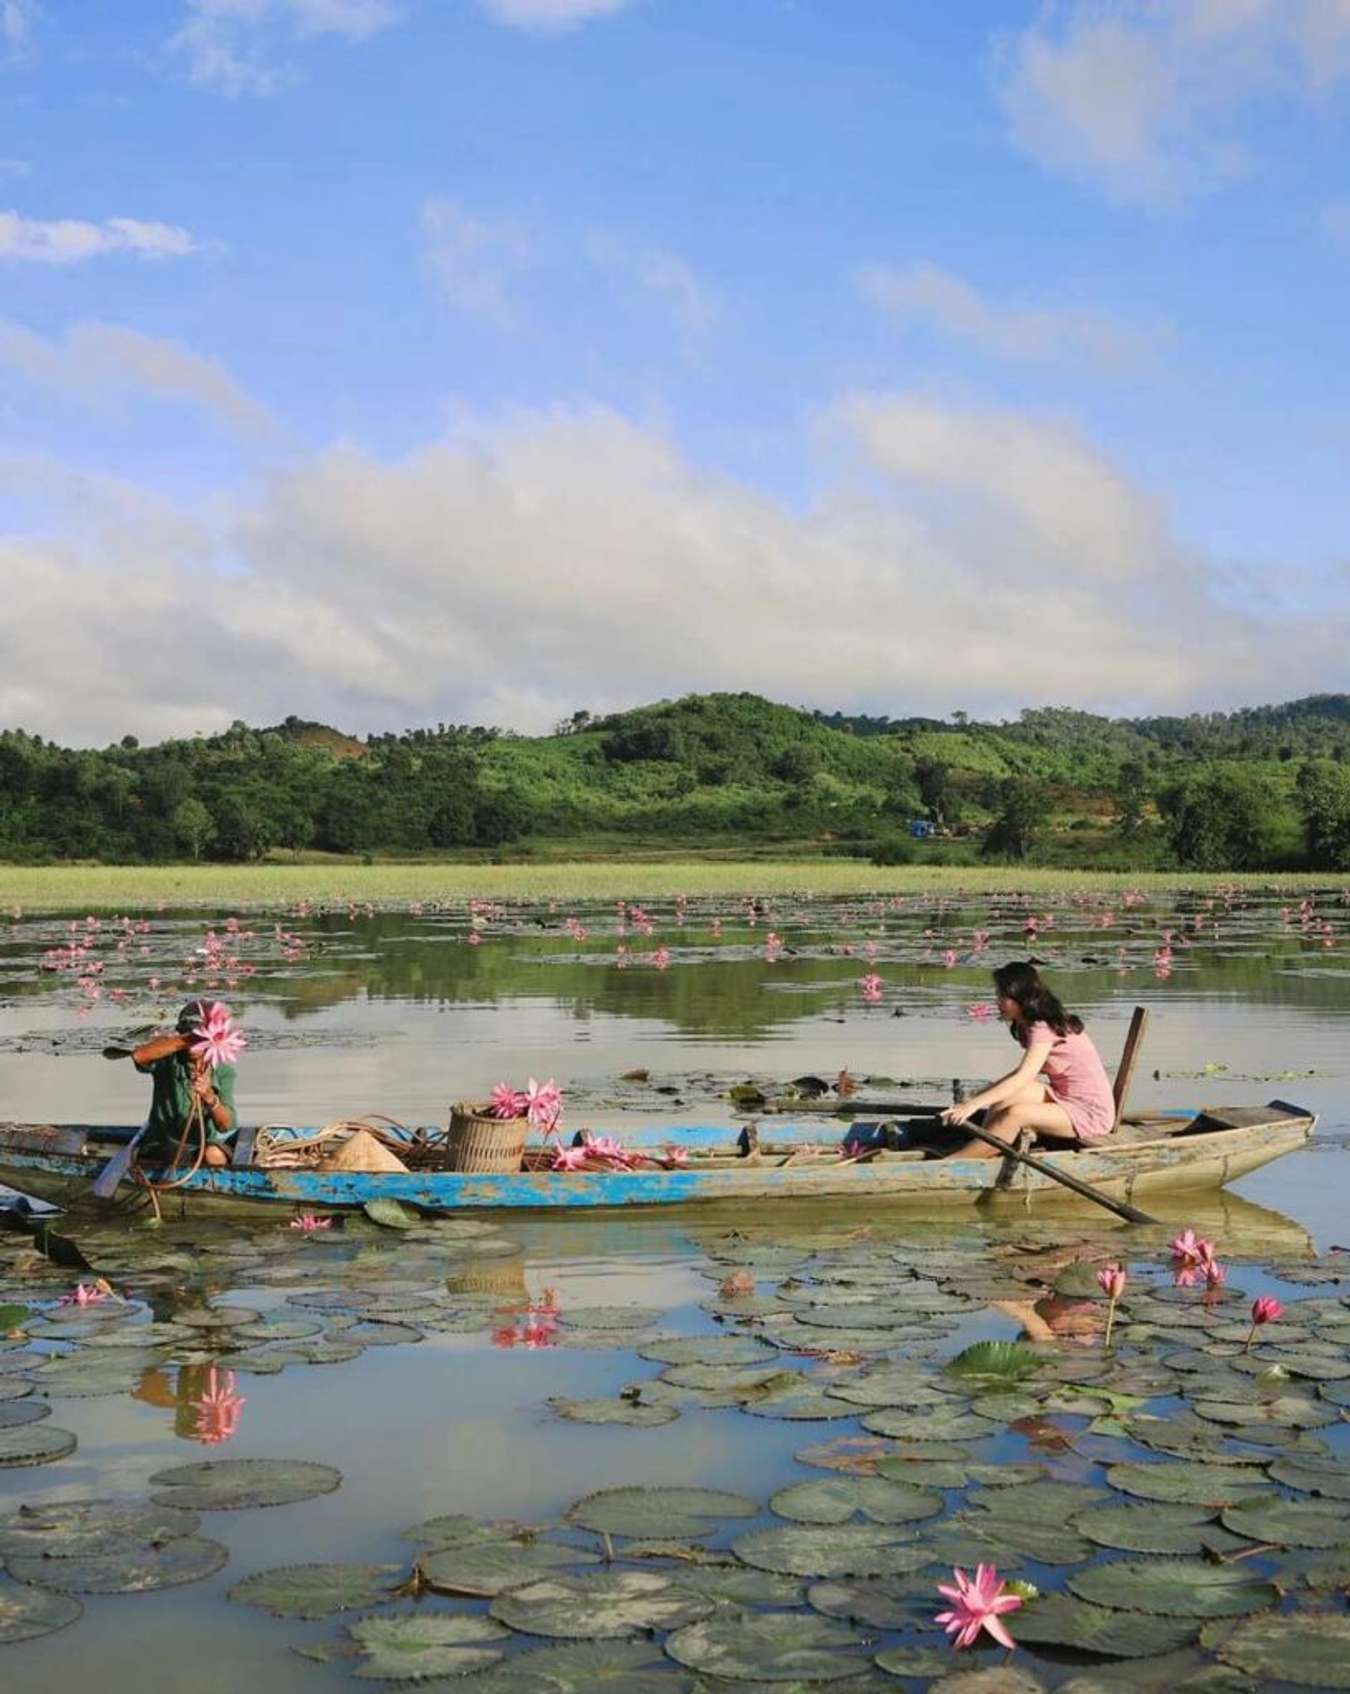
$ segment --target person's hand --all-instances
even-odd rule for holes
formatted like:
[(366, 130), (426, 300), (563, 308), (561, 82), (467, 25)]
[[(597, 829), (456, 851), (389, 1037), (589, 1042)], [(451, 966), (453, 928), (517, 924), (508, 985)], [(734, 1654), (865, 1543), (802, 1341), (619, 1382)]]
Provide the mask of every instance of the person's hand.
[(941, 1116), (942, 1122), (949, 1127), (961, 1127), (967, 1124), (972, 1116), (975, 1109), (969, 1102), (960, 1102), (944, 1110)]
[(215, 1089), (210, 1071), (205, 1069), (198, 1069), (193, 1072), (190, 1084), (193, 1095), (204, 1104), (213, 1104), (215, 1099)]

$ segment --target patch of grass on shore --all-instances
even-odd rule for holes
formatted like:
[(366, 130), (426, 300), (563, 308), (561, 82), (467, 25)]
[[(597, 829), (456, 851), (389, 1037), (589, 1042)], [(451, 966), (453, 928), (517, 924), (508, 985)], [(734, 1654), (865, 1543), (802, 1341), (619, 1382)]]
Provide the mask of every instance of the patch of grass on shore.
[(462, 902), (472, 897), (512, 901), (549, 900), (570, 901), (759, 895), (967, 894), (975, 897), (999, 894), (1063, 895), (1073, 891), (1111, 891), (1135, 888), (1150, 892), (1238, 885), (1294, 891), (1328, 885), (1330, 878), (1272, 873), (1207, 876), (1192, 872), (1130, 873), (1008, 867), (877, 866), (838, 858), (773, 862), (689, 861), (483, 865), (333, 861), (320, 864), (0, 867), (0, 915), (16, 907), (33, 911), (124, 911), (157, 907), (288, 908), (305, 899), (318, 904), (353, 902), (388, 906), (413, 902)]

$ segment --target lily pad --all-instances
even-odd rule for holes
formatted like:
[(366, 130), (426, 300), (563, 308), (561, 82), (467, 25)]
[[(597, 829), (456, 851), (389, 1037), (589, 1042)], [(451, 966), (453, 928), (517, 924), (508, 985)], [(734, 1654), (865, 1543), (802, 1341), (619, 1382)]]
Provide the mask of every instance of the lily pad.
[(1114, 1609), (1196, 1619), (1239, 1616), (1278, 1604), (1281, 1595), (1278, 1587), (1239, 1565), (1218, 1565), (1186, 1560), (1127, 1560), (1089, 1567), (1070, 1576), (1068, 1586), (1079, 1598)]
[(903, 1408), (885, 1407), (869, 1413), (861, 1419), (861, 1427), (871, 1433), (901, 1439), (912, 1436), (919, 1427), (944, 1440), (957, 1441), (984, 1438), (998, 1433), (1003, 1426), (1000, 1422), (961, 1410), (958, 1402), (951, 1402), (953, 1408), (950, 1412), (942, 1407), (923, 1412)]
[(1350, 1462), (1329, 1457), (1325, 1460), (1284, 1458), (1274, 1460), (1268, 1467), (1268, 1474), (1273, 1480), (1303, 1492), (1341, 1501), (1350, 1501)]
[(43, 1423), (5, 1429), (0, 1429), (0, 1468), (6, 1468), (44, 1464), (66, 1457), (76, 1449), (78, 1439), (72, 1432)]
[(960, 1402), (952, 1397), (961, 1391), (952, 1384), (944, 1384), (933, 1374), (918, 1367), (895, 1364), (875, 1367), (864, 1375), (834, 1384), (830, 1391), (832, 1395), (853, 1404), (868, 1407), (902, 1406), (909, 1407), (946, 1406), (954, 1409)]
[(689, 1564), (681, 1567), (675, 1579), (681, 1587), (714, 1600), (737, 1606), (800, 1606), (804, 1598), (802, 1583), (793, 1577), (740, 1566), (716, 1564)]
[(657, 1338), (649, 1342), (644, 1342), (637, 1348), (638, 1356), (646, 1360), (674, 1366), (691, 1364), (718, 1365), (754, 1364), (777, 1357), (776, 1350), (752, 1336), (737, 1334)]
[(261, 1571), (244, 1579), (230, 1590), (227, 1598), (236, 1603), (261, 1607), (275, 1616), (302, 1619), (314, 1619), (380, 1603), (393, 1597), (390, 1591), (402, 1568), (392, 1564), (338, 1564), (304, 1564)]
[(659, 1536), (670, 1539), (694, 1539), (714, 1532), (721, 1519), (755, 1517), (761, 1509), (752, 1499), (726, 1491), (695, 1488), (634, 1486), (611, 1489), (592, 1494), (576, 1502), (566, 1514), (568, 1521), (579, 1527), (606, 1534), (633, 1537)]
[[(812, 1583), (806, 1596), (813, 1609), (828, 1617), (861, 1624), (880, 1630), (896, 1630), (930, 1623), (936, 1602), (935, 1581), (909, 1574), (897, 1574), (860, 1581), (830, 1580)], [(949, 1656), (942, 1669), (949, 1666)]]
[(11, 1557), (6, 1564), (12, 1576), (21, 1581), (72, 1592), (101, 1593), (127, 1593), (148, 1591), (196, 1582), (214, 1574), (225, 1566), (230, 1553), (224, 1545), (200, 1536), (184, 1536), (157, 1543), (126, 1540), (112, 1550), (52, 1559), (41, 1554)]
[(505, 1540), (436, 1551), (421, 1560), (421, 1569), (430, 1586), (447, 1594), (480, 1597), (494, 1596), (506, 1588), (532, 1582), (546, 1571), (598, 1564), (597, 1556), (582, 1549), (540, 1540), (531, 1541)]
[(49, 1417), (52, 1407), (45, 1401), (27, 1397), (13, 1400), (0, 1399), (0, 1430), (22, 1427)]
[(605, 1571), (581, 1576), (551, 1575), (499, 1592), (489, 1608), (492, 1616), (512, 1629), (525, 1633), (575, 1639), (621, 1637), (642, 1631), (675, 1629), (707, 1616), (715, 1609), (714, 1601), (682, 1588), (665, 1576), (647, 1572)]
[(925, 1528), (923, 1539), (930, 1560), (952, 1565), (985, 1562), (1012, 1569), (1030, 1561), (1056, 1566), (1076, 1565), (1092, 1555), (1092, 1544), (1065, 1524), (1020, 1521), (1015, 1513), (971, 1512), (960, 1513)]
[(93, 1354), (73, 1353), (50, 1361), (35, 1377), (38, 1392), (53, 1398), (87, 1398), (125, 1394), (134, 1389), (146, 1369), (162, 1362), (162, 1353), (137, 1351), (115, 1351)]
[(952, 1375), (969, 1384), (989, 1385), (997, 1383), (1017, 1383), (1040, 1371), (1043, 1363), (1041, 1356), (1025, 1344), (1004, 1340), (987, 1340), (973, 1344), (948, 1362), (946, 1369)]
[(1145, 1505), (1112, 1505), (1091, 1507), (1074, 1515), (1072, 1526), (1099, 1546), (1131, 1552), (1161, 1554), (1199, 1554), (1213, 1543), (1215, 1534), (1222, 1535), (1211, 1508), (1184, 1504), (1153, 1503)]
[(0, 1644), (9, 1644), (37, 1638), (54, 1632), (77, 1620), (82, 1615), (83, 1607), (80, 1601), (67, 1594), (5, 1582), (0, 1588)]
[(665, 1651), (674, 1661), (697, 1671), (729, 1681), (772, 1682), (828, 1682), (856, 1674), (859, 1665), (853, 1651), (866, 1645), (866, 1638), (845, 1625), (820, 1617), (791, 1612), (723, 1613), (675, 1631), (665, 1642)]
[(569, 1308), (559, 1313), (558, 1322), (565, 1327), (600, 1330), (616, 1330), (627, 1331), (647, 1328), (663, 1315), (659, 1309), (624, 1306), (583, 1306)]
[(1319, 1612), (1257, 1617), (1246, 1620), (1219, 1646), (1219, 1657), (1228, 1664), (1257, 1677), (1304, 1686), (1331, 1689), (1350, 1689), (1350, 1617), (1344, 1613)]
[(992, 1514), (1009, 1514), (1023, 1525), (1033, 1524), (1063, 1526), (1075, 1512), (1109, 1498), (1108, 1490), (1091, 1485), (1043, 1480), (1012, 1490), (1000, 1488), (978, 1490), (969, 1497), (968, 1504)]
[(1221, 1516), (1226, 1528), (1253, 1541), (1276, 1543), (1284, 1546), (1323, 1549), (1350, 1543), (1350, 1516), (1344, 1504), (1337, 1501), (1272, 1499), (1251, 1501), (1227, 1508)]
[(1245, 1402), (1202, 1400), (1193, 1403), (1193, 1409), (1201, 1418), (1228, 1425), (1272, 1425), (1284, 1428), (1303, 1429), (1323, 1427), (1340, 1421), (1339, 1414), (1327, 1405), (1304, 1396), (1292, 1394), (1276, 1394)]
[(814, 1479), (787, 1487), (771, 1496), (769, 1507), (776, 1515), (801, 1523), (832, 1525), (844, 1524), (857, 1513), (879, 1524), (897, 1524), (926, 1518), (942, 1512), (942, 1495), (882, 1478), (835, 1477)]
[(1169, 1503), (1209, 1506), (1215, 1510), (1244, 1499), (1271, 1493), (1262, 1472), (1247, 1467), (1181, 1461), (1163, 1464), (1126, 1463), (1110, 1466), (1105, 1473), (1106, 1481), (1114, 1488), (1138, 1498)]
[(1046, 1685), (1032, 1673), (1014, 1665), (998, 1665), (979, 1670), (958, 1672), (930, 1685), (929, 1694), (1046, 1694)]
[(215, 1307), (184, 1307), (174, 1313), (174, 1320), (177, 1324), (198, 1330), (230, 1329), (256, 1324), (260, 1319), (260, 1313), (256, 1310), (242, 1307), (219, 1306)]
[(1019, 1609), (1009, 1623), (1018, 1642), (1061, 1646), (1117, 1658), (1144, 1657), (1168, 1652), (1194, 1642), (1199, 1626), (1195, 1618), (1146, 1615), (1109, 1608), (1056, 1592), (1041, 1597)]
[(596, 1424), (618, 1424), (636, 1427), (654, 1427), (674, 1421), (679, 1415), (678, 1407), (668, 1404), (649, 1404), (625, 1398), (570, 1399), (554, 1396), (548, 1403), (558, 1416), (573, 1422)]
[(918, 1548), (911, 1534), (897, 1527), (865, 1523), (825, 1527), (786, 1525), (753, 1532), (739, 1538), (732, 1546), (737, 1557), (753, 1568), (806, 1577), (877, 1576), (920, 1567), (934, 1556)]
[(126, 1541), (156, 1543), (193, 1534), (201, 1521), (196, 1513), (134, 1501), (95, 1499), (20, 1506), (18, 1511), (0, 1521), (0, 1557), (40, 1555), (50, 1558), (76, 1557), (115, 1550)]
[(419, 1214), (395, 1199), (389, 1198), (378, 1198), (363, 1203), (362, 1212), (372, 1222), (384, 1228), (404, 1231), (417, 1228), (423, 1220)]
[(751, 1390), (742, 1403), (742, 1410), (754, 1416), (795, 1421), (826, 1421), (854, 1416), (855, 1409), (830, 1396), (827, 1392), (799, 1377), (801, 1386), (784, 1382), (767, 1384), (757, 1393)]
[(876, 1656), (875, 1663), (893, 1676), (919, 1680), (941, 1677), (951, 1670), (952, 1658), (950, 1649), (926, 1645), (902, 1645), (888, 1649)]
[(150, 1479), (155, 1503), (201, 1510), (219, 1510), (282, 1505), (309, 1499), (338, 1489), (342, 1473), (329, 1466), (304, 1460), (224, 1459), (182, 1465), (155, 1473)]
[[(825, 1441), (813, 1443), (796, 1450), (794, 1457), (797, 1462), (814, 1468), (854, 1475), (877, 1475), (879, 1464), (896, 1456), (898, 1451), (895, 1443), (880, 1438), (867, 1436), (841, 1436)], [(922, 1482), (926, 1479), (916, 1475), (915, 1481)], [(953, 1448), (956, 1453), (963, 1453), (963, 1449)]]
[(420, 1522), (400, 1532), (401, 1537), (435, 1550), (499, 1543), (504, 1540), (528, 1538), (531, 1533), (518, 1524), (507, 1522), (486, 1522), (461, 1514), (447, 1514)]
[(348, 1626), (348, 1633), (362, 1653), (354, 1672), (358, 1677), (402, 1681), (438, 1676), (458, 1676), (487, 1668), (503, 1660), (502, 1651), (482, 1645), (508, 1638), (510, 1633), (482, 1616), (448, 1613), (415, 1613), (398, 1616), (363, 1618)]
[(475, 1694), (595, 1694), (608, 1689), (613, 1694), (685, 1694), (686, 1683), (670, 1674), (670, 1662), (656, 1643), (606, 1640), (553, 1645), (514, 1655), (464, 1686)]
[(241, 1326), (231, 1338), (232, 1341), (241, 1341), (262, 1346), (278, 1342), (286, 1342), (311, 1338), (323, 1333), (323, 1323), (317, 1319), (298, 1317), (268, 1317), (257, 1323)]

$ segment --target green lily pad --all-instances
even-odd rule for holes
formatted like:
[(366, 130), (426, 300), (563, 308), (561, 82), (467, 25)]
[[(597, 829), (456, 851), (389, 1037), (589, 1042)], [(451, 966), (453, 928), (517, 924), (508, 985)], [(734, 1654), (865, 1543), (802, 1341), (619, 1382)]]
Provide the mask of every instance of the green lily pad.
[(689, 1365), (669, 1367), (661, 1373), (661, 1380), (673, 1386), (693, 1388), (727, 1394), (776, 1388), (795, 1392), (807, 1389), (810, 1385), (802, 1373), (786, 1370), (775, 1358), (767, 1363), (746, 1366), (726, 1365)]
[(348, 1626), (347, 1632), (362, 1653), (354, 1672), (358, 1677), (402, 1681), (438, 1676), (458, 1676), (488, 1668), (504, 1659), (502, 1651), (482, 1645), (509, 1638), (509, 1631), (481, 1616), (447, 1613), (415, 1613), (398, 1616), (363, 1618)]
[(969, 1496), (968, 1504), (996, 1515), (1011, 1515), (1024, 1525), (1037, 1524), (1061, 1527), (1078, 1511), (1109, 1498), (1108, 1490), (1091, 1485), (1043, 1480), (1012, 1490), (1001, 1488), (979, 1490)]
[(1147, 1615), (1094, 1605), (1066, 1594), (1046, 1594), (1017, 1611), (1007, 1623), (1018, 1642), (1060, 1646), (1116, 1658), (1144, 1657), (1168, 1652), (1194, 1642), (1199, 1626), (1194, 1618)]
[(777, 1357), (776, 1350), (752, 1336), (737, 1334), (658, 1338), (637, 1347), (638, 1356), (646, 1360), (674, 1366), (695, 1364), (710, 1365), (752, 1365)]
[(980, 1670), (956, 1672), (931, 1685), (928, 1694), (1046, 1694), (1046, 1685), (1032, 1673), (1014, 1665), (999, 1665)]
[(1338, 1413), (1325, 1404), (1297, 1394), (1276, 1394), (1247, 1401), (1200, 1400), (1193, 1403), (1193, 1410), (1202, 1418), (1227, 1425), (1275, 1426), (1290, 1429), (1306, 1429), (1323, 1427), (1340, 1421)]
[(854, 1416), (856, 1409), (830, 1396), (821, 1388), (813, 1386), (798, 1373), (782, 1373), (797, 1376), (797, 1383), (776, 1380), (766, 1384), (759, 1390), (748, 1391), (742, 1402), (742, 1410), (754, 1416), (794, 1421), (826, 1421)]
[(554, 1396), (548, 1403), (557, 1415), (569, 1421), (593, 1424), (618, 1424), (636, 1427), (654, 1427), (674, 1421), (680, 1414), (675, 1405), (645, 1403), (626, 1398), (569, 1399)]
[(1041, 1356), (1025, 1344), (1004, 1340), (986, 1340), (969, 1346), (948, 1362), (946, 1368), (949, 1374), (970, 1385), (986, 1385), (1020, 1382), (1040, 1371), (1043, 1363)]
[(67, 1594), (11, 1583), (0, 1584), (0, 1645), (34, 1639), (54, 1632), (77, 1620), (84, 1612), (81, 1602)]
[(911, 1407), (944, 1406), (954, 1408), (960, 1404), (953, 1396), (960, 1391), (951, 1384), (944, 1385), (930, 1372), (925, 1372), (919, 1367), (887, 1364), (874, 1368), (862, 1376), (836, 1383), (829, 1389), (832, 1395), (855, 1405), (870, 1407), (897, 1406)]
[(769, 1507), (776, 1515), (801, 1523), (833, 1525), (845, 1523), (857, 1513), (880, 1524), (897, 1524), (926, 1518), (941, 1512), (943, 1503), (941, 1495), (882, 1478), (837, 1477), (812, 1479), (780, 1490), (770, 1498)]
[(312, 1619), (377, 1604), (393, 1597), (390, 1591), (402, 1568), (392, 1564), (303, 1564), (261, 1571), (244, 1579), (229, 1590), (228, 1599), (235, 1603), (258, 1606), (281, 1618)]
[(876, 1656), (875, 1663), (893, 1676), (919, 1680), (940, 1677), (951, 1670), (952, 1658), (950, 1649), (924, 1645), (903, 1645), (888, 1649)]
[(412, 1344), (424, 1340), (424, 1332), (420, 1329), (407, 1324), (385, 1319), (373, 1320), (362, 1320), (342, 1331), (336, 1339), (341, 1346), (358, 1346)]
[(149, 1481), (158, 1491), (151, 1496), (155, 1503), (201, 1510), (221, 1510), (290, 1504), (337, 1490), (341, 1482), (341, 1473), (330, 1466), (303, 1460), (225, 1459), (186, 1464), (154, 1473)]
[(657, 1643), (603, 1640), (548, 1646), (513, 1655), (464, 1686), (475, 1694), (593, 1694), (607, 1690), (614, 1694), (685, 1694), (686, 1682), (670, 1673), (670, 1663)]
[(1001, 1423), (960, 1409), (959, 1402), (952, 1402), (953, 1410), (949, 1412), (942, 1407), (920, 1412), (911, 1409), (887, 1407), (871, 1412), (861, 1419), (861, 1427), (871, 1433), (901, 1439), (912, 1436), (920, 1428), (938, 1438), (953, 1441), (985, 1438), (999, 1432), (1002, 1427)]
[(0, 1429), (0, 1468), (6, 1468), (44, 1464), (66, 1457), (76, 1449), (78, 1439), (72, 1432), (43, 1423), (5, 1429)]
[(401, 1537), (435, 1550), (499, 1543), (505, 1540), (528, 1538), (531, 1532), (512, 1522), (486, 1522), (461, 1514), (447, 1514), (423, 1521), (400, 1532)]
[(1325, 1460), (1288, 1458), (1277, 1459), (1268, 1466), (1268, 1474), (1273, 1480), (1303, 1492), (1341, 1501), (1350, 1501), (1350, 1462), (1329, 1457)]
[(732, 1546), (737, 1558), (757, 1569), (806, 1577), (879, 1576), (930, 1562), (932, 1555), (916, 1551), (912, 1535), (901, 1528), (865, 1523), (825, 1527), (786, 1525), (753, 1532), (739, 1538)]
[(593, 1565), (599, 1562), (596, 1555), (579, 1548), (543, 1541), (504, 1540), (435, 1551), (421, 1560), (421, 1569), (429, 1585), (441, 1592), (460, 1596), (491, 1597), (510, 1587), (531, 1582), (547, 1571)]
[(606, 1571), (579, 1576), (548, 1575), (498, 1593), (489, 1607), (492, 1617), (520, 1632), (574, 1639), (620, 1638), (643, 1630), (673, 1630), (705, 1617), (715, 1609), (715, 1602), (678, 1586), (667, 1577), (650, 1572)]
[(1214, 1509), (1271, 1492), (1262, 1472), (1247, 1467), (1182, 1461), (1162, 1464), (1126, 1463), (1110, 1466), (1104, 1477), (1113, 1488), (1139, 1498), (1160, 1502), (1208, 1506)]
[(1183, 1648), (1172, 1653), (1141, 1659), (1119, 1661), (1073, 1676), (1058, 1687), (1055, 1694), (1254, 1694), (1253, 1684), (1245, 1675), (1211, 1660), (1198, 1648)]
[(1350, 1689), (1350, 1617), (1344, 1613), (1301, 1613), (1250, 1618), (1236, 1628), (1219, 1649), (1219, 1657), (1228, 1664), (1256, 1677), (1326, 1689)]
[(866, 1645), (866, 1638), (844, 1625), (821, 1617), (791, 1612), (723, 1613), (675, 1631), (665, 1642), (665, 1652), (680, 1665), (724, 1680), (774, 1683), (794, 1681), (827, 1682), (856, 1674), (859, 1662), (851, 1652)]
[(1215, 1533), (1221, 1534), (1211, 1508), (1184, 1504), (1153, 1503), (1145, 1505), (1111, 1505), (1091, 1507), (1075, 1514), (1072, 1526), (1099, 1546), (1131, 1552), (1161, 1554), (1199, 1554), (1212, 1544)]
[(0, 1377), (0, 1404), (28, 1397), (33, 1393), (34, 1386), (31, 1381), (20, 1377)]
[(112, 1551), (127, 1541), (156, 1543), (193, 1534), (200, 1525), (197, 1513), (132, 1501), (96, 1499), (23, 1506), (0, 1522), (0, 1556), (42, 1555), (48, 1558), (64, 1558)]
[(1196, 1619), (1241, 1616), (1279, 1603), (1279, 1588), (1239, 1565), (1218, 1565), (1186, 1560), (1127, 1560), (1089, 1567), (1070, 1576), (1068, 1586), (1079, 1598), (1114, 1609)]
[(324, 1326), (321, 1320), (301, 1317), (280, 1316), (276, 1317), (267, 1317), (255, 1324), (244, 1325), (236, 1331), (230, 1340), (265, 1346), (274, 1343), (308, 1339), (322, 1334)]
[(12, 1557), (6, 1563), (11, 1575), (21, 1581), (72, 1592), (101, 1593), (127, 1593), (148, 1591), (196, 1582), (214, 1574), (226, 1565), (230, 1552), (223, 1544), (198, 1536), (184, 1536), (157, 1543), (126, 1540), (112, 1550), (52, 1559), (41, 1554)]
[[(829, 1440), (813, 1443), (796, 1450), (793, 1456), (797, 1462), (814, 1468), (854, 1475), (876, 1475), (880, 1462), (898, 1455), (896, 1444), (881, 1438), (866, 1436), (840, 1436)], [(923, 1482), (923, 1478), (916, 1475), (914, 1481)], [(963, 1456), (963, 1449), (952, 1448)]]
[(197, 1330), (233, 1329), (258, 1323), (261, 1315), (257, 1310), (226, 1305), (214, 1307), (194, 1307), (182, 1308), (174, 1313), (174, 1320), (177, 1324)]
[(893, 1575), (857, 1581), (829, 1580), (811, 1583), (806, 1598), (813, 1609), (825, 1616), (881, 1630), (897, 1630), (930, 1623), (939, 1598), (936, 1594), (936, 1579), (897, 1572)]
[(670, 1539), (693, 1539), (715, 1532), (720, 1520), (758, 1516), (760, 1508), (752, 1499), (726, 1491), (695, 1488), (634, 1486), (611, 1489), (592, 1494), (576, 1502), (566, 1514), (568, 1521), (579, 1527), (606, 1534), (633, 1537), (659, 1536)]
[(1286, 1546), (1324, 1549), (1350, 1543), (1350, 1514), (1339, 1501), (1270, 1499), (1250, 1501), (1227, 1508), (1221, 1516), (1226, 1528), (1253, 1541), (1274, 1543)]
[(20, 1427), (43, 1420), (49, 1416), (52, 1408), (47, 1401), (28, 1398), (9, 1400), (0, 1399), (0, 1431)]
[(790, 1607), (802, 1605), (804, 1597), (802, 1583), (795, 1577), (732, 1565), (712, 1564), (683, 1564), (674, 1579), (680, 1587), (718, 1601), (737, 1606), (769, 1606)]
[(991, 1563), (1003, 1568), (1016, 1568), (1029, 1561), (1055, 1566), (1076, 1565), (1092, 1555), (1092, 1544), (1065, 1524), (1023, 1522), (1012, 1512), (1004, 1514), (970, 1510), (926, 1527), (922, 1539), (931, 1561), (952, 1565)]
[(423, 1221), (420, 1215), (397, 1200), (390, 1198), (378, 1198), (363, 1203), (362, 1212), (370, 1221), (384, 1228), (405, 1231), (417, 1228)]
[(569, 1308), (558, 1313), (558, 1322), (565, 1327), (599, 1330), (613, 1330), (628, 1331), (648, 1328), (664, 1314), (657, 1309), (628, 1306), (583, 1306)]
[(73, 1353), (50, 1361), (36, 1376), (37, 1391), (52, 1398), (87, 1398), (126, 1394), (137, 1386), (145, 1370), (162, 1362), (163, 1354), (136, 1350), (107, 1352), (94, 1354)]

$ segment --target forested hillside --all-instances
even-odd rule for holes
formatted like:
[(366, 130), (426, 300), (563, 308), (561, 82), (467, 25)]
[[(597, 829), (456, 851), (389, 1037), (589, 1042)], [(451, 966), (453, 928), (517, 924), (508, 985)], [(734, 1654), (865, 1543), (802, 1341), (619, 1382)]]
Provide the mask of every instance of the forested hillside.
[[(588, 854), (643, 849), (849, 852), (886, 861), (990, 858), (1128, 868), (1179, 864), (1205, 869), (1350, 868), (1350, 695), (1322, 695), (1286, 704), (1176, 718), (1109, 719), (1062, 708), (1029, 708), (1011, 723), (980, 723), (957, 711), (949, 719), (827, 716), (741, 694), (696, 696), (599, 718), (580, 711), (549, 736), (524, 737), (489, 728), (447, 725), (361, 739), (295, 718), (262, 730), (236, 723), (227, 733), (142, 747), (130, 736), (102, 750), (70, 750), (18, 729), (0, 733), (0, 857), (21, 860), (246, 860), (279, 851), (351, 854)], [(931, 839), (915, 840), (917, 823), (932, 825)]]

